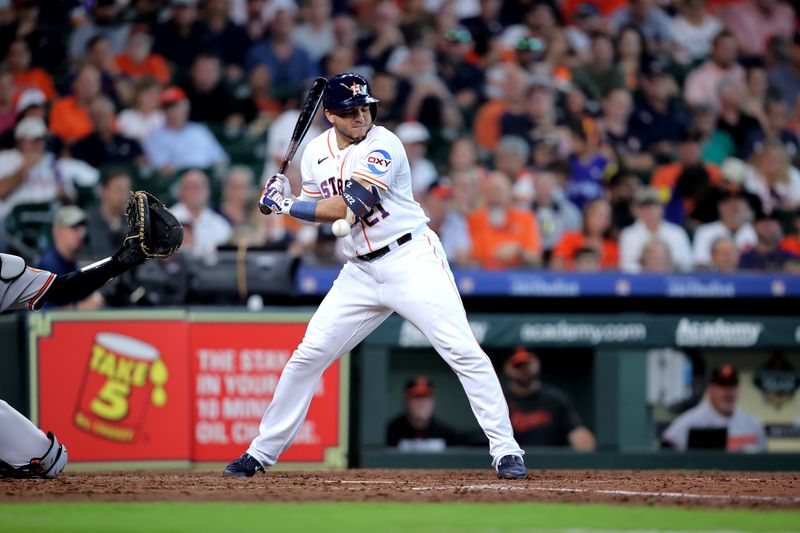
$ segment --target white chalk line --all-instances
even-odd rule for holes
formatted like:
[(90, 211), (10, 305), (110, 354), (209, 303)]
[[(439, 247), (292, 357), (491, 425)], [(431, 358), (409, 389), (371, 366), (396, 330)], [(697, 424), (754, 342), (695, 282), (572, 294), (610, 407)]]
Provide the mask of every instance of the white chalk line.
[(397, 484), (397, 481), (385, 480), (324, 480), (325, 483), (334, 484)]
[[(587, 493), (626, 496), (671, 498), (682, 499), (727, 500), (759, 501), (768, 502), (800, 503), (800, 497), (744, 495), (721, 495), (666, 491), (642, 491), (611, 489), (597, 489), (566, 487), (540, 487), (522, 486), (510, 484), (469, 484), (467, 485), (452, 485), (411, 487), (415, 491), (454, 490), (482, 490), (497, 491), (579, 493)], [(329, 484), (361, 484), (368, 485), (391, 484), (398, 484), (398, 481), (390, 480), (323, 480)], [(754, 482), (758, 478), (752, 478)]]
[(536, 487), (505, 484), (474, 484), (472, 485), (453, 485), (422, 487), (413, 487), (412, 490), (419, 491), (446, 490), (479, 490), (512, 491), (524, 492), (528, 491), (543, 492), (578, 493), (584, 493), (631, 496), (691, 499), (759, 501), (770, 502), (800, 503), (800, 497), (741, 495), (719, 495), (676, 492), (660, 492), (604, 489), (593, 489), (558, 487)]
[[(681, 477), (680, 481), (698, 481), (707, 482), (710, 480), (732, 482), (763, 482), (767, 480), (764, 478), (743, 478), (721, 477), (717, 478), (699, 477)], [(568, 481), (584, 484), (604, 484), (613, 483), (618, 484), (623, 480), (617, 479), (603, 479), (599, 480), (589, 479), (572, 479)]]

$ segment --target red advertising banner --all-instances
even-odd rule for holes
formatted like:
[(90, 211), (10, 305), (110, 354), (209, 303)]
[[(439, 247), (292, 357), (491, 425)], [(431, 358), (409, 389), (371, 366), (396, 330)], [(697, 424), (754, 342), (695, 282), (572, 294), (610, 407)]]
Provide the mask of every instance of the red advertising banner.
[[(261, 418), (272, 398), (282, 370), (304, 335), (308, 314), (259, 315), (234, 313), (124, 312), (75, 313), (57, 312), (36, 314), (29, 316), (32, 381), (31, 404), (34, 421), (43, 429), (52, 431), (67, 445), (71, 462), (227, 462), (243, 453), (258, 432)], [(346, 466), (348, 399), (347, 358), (328, 367), (315, 391), (308, 415), (292, 446), (280, 457), (280, 463), (312, 463), (336, 467)]]
[[(302, 339), (307, 323), (272, 323), (192, 322), (190, 329), (190, 354), (192, 366), (194, 402), (193, 409), (194, 430), (192, 460), (199, 462), (226, 462), (243, 453), (258, 433), (260, 420), (272, 398), (282, 369)], [(340, 463), (344, 461), (346, 426), (342, 418), (347, 416), (347, 408), (342, 406), (342, 364), (337, 360), (324, 374), (315, 392), (308, 415), (293, 444), (280, 458), (280, 463)]]
[(182, 319), (115, 319), (113, 314), (103, 315), (99, 318), (82, 320), (73, 315), (69, 320), (58, 320), (60, 313), (39, 315), (32, 320), (32, 361), (38, 372), (33, 393), (33, 410), (41, 427), (55, 432), (61, 441), (67, 444), (71, 461), (185, 461), (189, 459), (191, 426), (187, 339), (188, 324)]

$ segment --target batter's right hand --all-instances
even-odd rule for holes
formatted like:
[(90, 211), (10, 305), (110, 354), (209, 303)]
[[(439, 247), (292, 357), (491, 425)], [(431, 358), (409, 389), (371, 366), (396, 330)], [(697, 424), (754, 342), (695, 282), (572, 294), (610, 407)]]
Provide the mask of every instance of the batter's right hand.
[(294, 202), (294, 198), (285, 198), (279, 189), (274, 186), (265, 189), (259, 201), (259, 207), (263, 214), (288, 214), (291, 207)]

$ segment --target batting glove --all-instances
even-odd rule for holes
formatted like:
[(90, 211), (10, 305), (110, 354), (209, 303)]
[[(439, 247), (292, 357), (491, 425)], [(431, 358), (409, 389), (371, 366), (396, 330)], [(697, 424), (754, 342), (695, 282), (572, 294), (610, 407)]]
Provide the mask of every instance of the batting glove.
[(286, 198), (279, 189), (274, 186), (272, 186), (265, 189), (259, 201), (260, 206), (264, 206), (271, 214), (288, 214), (291, 207), (294, 202), (294, 198)]
[(280, 174), (276, 174), (269, 178), (266, 183), (264, 187), (266, 189), (271, 187), (276, 189), (281, 192), (284, 197), (293, 197), (291, 187), (289, 180), (286, 175)]

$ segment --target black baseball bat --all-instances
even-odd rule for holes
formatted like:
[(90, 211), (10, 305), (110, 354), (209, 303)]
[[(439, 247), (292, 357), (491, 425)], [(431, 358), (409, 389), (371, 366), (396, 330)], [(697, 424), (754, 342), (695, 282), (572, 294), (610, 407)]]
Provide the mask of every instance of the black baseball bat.
[[(298, 118), (282, 163), (278, 171), (279, 174), (284, 174), (288, 166), (294, 157), (299, 146), (309, 129), (321, 101), (327, 81), (324, 77), (317, 77), (313, 82), (302, 108)], [(260, 204), (260, 209), (263, 214), (270, 214), (269, 209)]]

